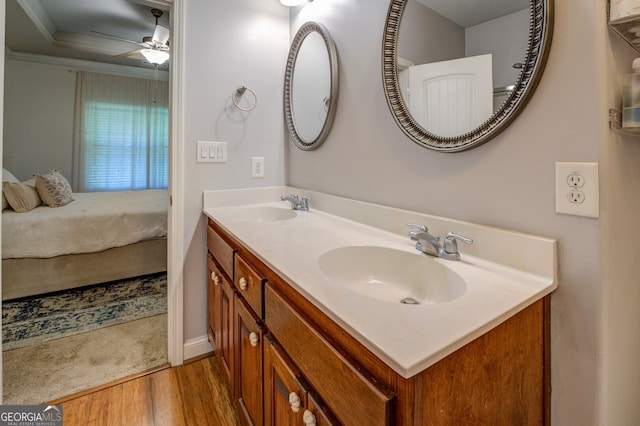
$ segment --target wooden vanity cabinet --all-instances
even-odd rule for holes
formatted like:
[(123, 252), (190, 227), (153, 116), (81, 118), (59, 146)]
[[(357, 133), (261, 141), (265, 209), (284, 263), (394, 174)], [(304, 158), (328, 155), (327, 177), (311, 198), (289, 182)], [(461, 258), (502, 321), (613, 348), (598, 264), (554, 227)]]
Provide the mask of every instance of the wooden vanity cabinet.
[(303, 313), (298, 312), (291, 302), (271, 283), (267, 283), (265, 290), (265, 320), (268, 328), (294, 363), (303, 371), (303, 375), (320, 395), (339, 420), (345, 424), (364, 424), (372, 426), (395, 424), (395, 396), (390, 390), (383, 387), (352, 359), (348, 358), (313, 326)]
[(234, 285), (239, 292), (259, 318), (263, 318), (263, 288), (265, 280), (258, 271), (257, 271), (240, 256), (235, 256), (234, 263)]
[[(230, 371), (230, 387), (243, 413), (245, 424), (260, 424), (260, 411), (263, 415), (262, 424), (269, 426), (315, 424), (433, 426), (452, 425), (550, 425), (549, 296), (540, 299), (489, 331), (408, 380), (401, 376), (268, 267), (252, 252), (209, 220), (208, 234), (209, 250), (213, 257), (207, 268), (217, 269), (225, 278), (218, 294), (212, 279), (207, 285), (212, 287), (208, 300), (213, 306), (207, 317), (212, 319), (211, 335), (222, 342), (216, 352), (226, 371)], [(251, 289), (260, 298), (244, 297), (241, 290), (234, 292), (231, 283), (240, 284), (238, 275), (225, 276), (227, 268), (253, 274), (261, 284)], [(259, 335), (260, 355), (252, 345), (251, 332)], [(215, 251), (225, 246), (226, 265), (219, 261)], [(301, 408), (294, 412), (288, 399), (292, 392), (296, 394), (292, 399)], [(225, 340), (225, 331), (232, 330), (233, 338)]]
[(259, 318), (257, 318), (243, 298), (236, 294), (235, 303), (234, 329), (236, 346), (236, 374), (237, 382), (235, 398), (238, 402), (239, 408), (247, 423), (251, 425), (263, 425), (263, 348), (264, 328)]
[[(314, 349), (306, 350), (295, 342), (308, 341), (308, 336), (301, 332), (299, 317), (335, 348), (339, 348), (341, 357), (347, 360), (380, 389), (389, 388), (395, 396), (395, 416), (390, 424), (413, 426), (448, 426), (471, 425), (503, 426), (522, 425), (538, 426), (550, 424), (549, 296), (540, 299), (489, 331), (411, 378), (403, 378), (303, 296), (281, 280), (270, 276), (265, 293), (266, 325), (297, 364), (299, 357), (304, 357), (302, 363), (317, 363), (318, 353)], [(335, 364), (331, 362), (325, 369), (327, 376), (342, 377), (344, 370), (334, 368)], [(340, 420), (343, 420), (326, 395), (320, 390), (321, 395)], [(298, 363), (307, 378), (318, 365), (308, 371)], [(289, 335), (306, 336), (299, 339), (288, 339)], [(376, 404), (368, 403), (368, 409), (375, 409)], [(356, 421), (344, 424), (363, 424)], [(341, 386), (340, 391), (345, 392), (346, 388)], [(313, 386), (318, 386), (310, 379)]]
[(208, 274), (207, 287), (207, 321), (208, 337), (216, 355), (220, 362), (227, 383), (232, 389), (235, 375), (233, 351), (234, 344), (232, 322), (234, 311), (234, 292), (229, 279), (216, 262), (210, 252), (207, 257), (207, 270)]
[(215, 230), (210, 221), (207, 230), (207, 242), (208, 254), (207, 261), (209, 277), (207, 287), (207, 316), (210, 342), (225, 374), (231, 394), (235, 401), (244, 423), (248, 425), (263, 425), (263, 354), (262, 343), (264, 336), (264, 325), (260, 317), (262, 313), (262, 290), (265, 280), (252, 266), (236, 253), (237, 249), (223, 232)]
[(224, 277), (220, 280), (218, 305), (219, 311), (219, 331), (216, 335), (217, 341), (216, 354), (221, 364), (224, 375), (231, 390), (235, 389), (235, 380), (236, 376), (235, 365), (235, 345), (233, 329), (234, 307), (234, 291), (228, 279)]
[(331, 413), (325, 405), (314, 392), (310, 391), (301, 374), (279, 346), (272, 335), (266, 335), (264, 349), (264, 391), (265, 425), (290, 426), (306, 425), (323, 426), (331, 426), (340, 424)]
[(219, 305), (220, 303), (220, 290), (219, 286), (220, 278), (220, 273), (218, 268), (213, 259), (212, 255), (208, 252), (207, 261), (207, 329), (208, 339), (214, 348), (219, 347), (220, 329), (220, 318), (218, 318), (220, 311)]
[(226, 380), (232, 392), (235, 388), (235, 358), (233, 325), (234, 307), (233, 270), (233, 261), (235, 249), (222, 237), (222, 233), (214, 231), (210, 221), (207, 230), (207, 270), (208, 274), (207, 295), (207, 311), (209, 340), (220, 363)]
[(302, 425), (303, 409), (306, 405), (306, 393), (298, 379), (301, 375), (292, 363), (288, 360), (271, 335), (266, 335), (264, 350), (265, 373), (264, 378), (264, 393), (265, 425), (280, 425), (287, 426)]

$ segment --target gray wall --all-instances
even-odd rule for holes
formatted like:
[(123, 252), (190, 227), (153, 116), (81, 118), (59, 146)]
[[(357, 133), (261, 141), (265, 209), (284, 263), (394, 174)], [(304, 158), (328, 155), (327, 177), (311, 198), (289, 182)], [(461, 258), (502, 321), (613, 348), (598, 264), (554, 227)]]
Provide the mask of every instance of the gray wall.
[[(407, 4), (399, 34), (398, 55), (403, 58), (410, 60), (416, 65), (465, 57), (465, 29), (420, 3), (416, 0), (410, 0)], [(421, 40), (438, 37), (439, 42), (432, 44), (417, 43), (416, 40)]]
[[(640, 257), (637, 242), (640, 238), (640, 226), (638, 222), (640, 207), (640, 142), (638, 135), (629, 135), (606, 130), (600, 140), (601, 171), (605, 170), (606, 180), (600, 189), (607, 201), (602, 205), (601, 228), (603, 255), (600, 261), (603, 274), (600, 298), (602, 305), (600, 316), (601, 332), (601, 344), (599, 357), (601, 361), (601, 409), (600, 417), (602, 425), (636, 425), (640, 416), (640, 337), (637, 330), (640, 319)], [(621, 98), (622, 76), (630, 71), (632, 60), (640, 55), (609, 30), (604, 40), (605, 48), (597, 60), (598, 68), (605, 68), (606, 93), (600, 92), (601, 117), (608, 113), (607, 108), (621, 109)], [(604, 21), (604, 17), (598, 16), (600, 22)], [(606, 32), (604, 23), (600, 28)]]
[[(603, 2), (570, 0), (555, 3), (555, 32), (546, 72), (525, 111), (496, 139), (469, 152), (444, 154), (427, 150), (410, 141), (394, 123), (385, 102), (380, 73), (380, 47), (388, 0), (322, 0), (292, 12), (291, 34), (306, 20), (323, 22), (335, 39), (341, 63), (340, 95), (337, 115), (329, 138), (317, 151), (303, 152), (288, 144), (288, 184), (342, 196), (555, 238), (559, 241), (559, 288), (552, 296), (552, 423), (557, 425), (630, 424), (640, 418), (637, 400), (639, 393), (637, 360), (640, 356), (637, 333), (631, 327), (640, 323), (638, 285), (637, 249), (630, 243), (639, 237), (638, 166), (640, 160), (639, 141), (611, 143), (614, 136), (607, 130), (606, 109), (618, 99), (615, 72), (606, 66), (611, 59)], [(601, 216), (600, 220), (555, 214), (554, 165), (556, 161), (600, 161), (601, 175)], [(614, 245), (610, 240), (614, 231), (618, 234)], [(625, 262), (614, 255), (624, 252)]]
[[(282, 103), (283, 82), (289, 42), (288, 9), (276, 1), (237, 0), (231, 1), (187, 0), (185, 6), (184, 95), (184, 127), (182, 140), (178, 141), (183, 148), (184, 237), (184, 337), (186, 342), (206, 335), (206, 222), (202, 213), (202, 191), (209, 190), (281, 185), (285, 183), (285, 154)], [(211, 141), (226, 141), (228, 145), (228, 163), (196, 163), (196, 144), (198, 140)], [(243, 113), (232, 107), (231, 94), (243, 84), (255, 91), (259, 102), (254, 111)], [(251, 156), (265, 157), (265, 177), (261, 179), (251, 178)]]
[(515, 63), (524, 62), (524, 56), (526, 51), (528, 40), (529, 10), (525, 9), (487, 22), (470, 27), (465, 30), (465, 40), (466, 56), (473, 56), (488, 53), (492, 53), (493, 69), (493, 81), (494, 87), (504, 86), (514, 84), (519, 76), (520, 70), (512, 68)]
[(4, 132), (3, 136), (4, 152), (3, 165), (23, 181), (37, 173), (46, 173), (53, 169), (59, 170), (67, 179), (72, 180), (72, 162), (76, 81), (78, 71), (117, 75), (133, 78), (139, 78), (167, 80), (169, 72), (160, 70), (157, 75), (153, 70), (95, 62), (17, 53), (11, 52), (5, 59)]
[(37, 173), (46, 173), (53, 169), (57, 169), (71, 181), (73, 133), (73, 125), (76, 73), (70, 72), (68, 67), (32, 63), (7, 59), (5, 63), (4, 130), (4, 166), (22, 181)]

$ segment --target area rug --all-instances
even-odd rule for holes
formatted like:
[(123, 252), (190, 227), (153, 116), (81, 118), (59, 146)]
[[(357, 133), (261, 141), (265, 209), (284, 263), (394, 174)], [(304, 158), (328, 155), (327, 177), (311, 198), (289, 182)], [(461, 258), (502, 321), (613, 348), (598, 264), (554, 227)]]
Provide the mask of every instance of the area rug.
[(3, 352), (3, 404), (42, 404), (156, 367), (167, 364), (167, 315), (163, 314), (103, 328), (30, 346)]
[(102, 328), (167, 313), (167, 286), (166, 273), (158, 273), (132, 279), (107, 283), (45, 295), (4, 302), (2, 306), (2, 350), (6, 351), (24, 347)]

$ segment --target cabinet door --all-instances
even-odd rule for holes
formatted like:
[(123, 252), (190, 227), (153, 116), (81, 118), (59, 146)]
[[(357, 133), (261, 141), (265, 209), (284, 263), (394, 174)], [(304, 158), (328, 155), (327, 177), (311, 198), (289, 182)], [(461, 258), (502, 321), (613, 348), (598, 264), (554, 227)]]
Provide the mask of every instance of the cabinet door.
[(235, 393), (235, 372), (234, 355), (235, 351), (234, 346), (233, 326), (234, 312), (234, 292), (230, 283), (224, 275), (221, 275), (219, 296), (220, 296), (218, 304), (220, 308), (220, 312), (219, 316), (220, 320), (219, 332), (216, 333), (216, 340), (220, 340), (216, 348), (216, 354), (222, 366), (225, 378), (234, 397)]
[(220, 316), (221, 312), (221, 292), (220, 281), (222, 276), (211, 255), (207, 256), (207, 272), (208, 276), (207, 281), (207, 331), (210, 342), (214, 350), (220, 347), (221, 327), (221, 320)]
[(263, 328), (260, 322), (251, 311), (245, 299), (235, 295), (235, 312), (234, 323), (236, 346), (236, 364), (237, 384), (236, 397), (242, 414), (249, 425), (263, 425), (263, 392), (262, 388), (263, 374), (263, 358), (262, 354)]
[(298, 426), (304, 424), (303, 416), (307, 407), (307, 393), (298, 379), (300, 374), (275, 342), (271, 335), (266, 335), (264, 343), (265, 371), (264, 388), (265, 426)]

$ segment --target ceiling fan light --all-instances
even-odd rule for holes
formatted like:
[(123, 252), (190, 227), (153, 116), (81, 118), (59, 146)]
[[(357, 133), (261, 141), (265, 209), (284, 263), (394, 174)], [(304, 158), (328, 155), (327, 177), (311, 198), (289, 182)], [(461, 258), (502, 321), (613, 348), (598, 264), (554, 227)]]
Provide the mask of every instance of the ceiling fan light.
[(152, 49), (142, 49), (141, 53), (150, 64), (160, 65), (166, 62), (169, 58), (169, 53), (164, 51)]

